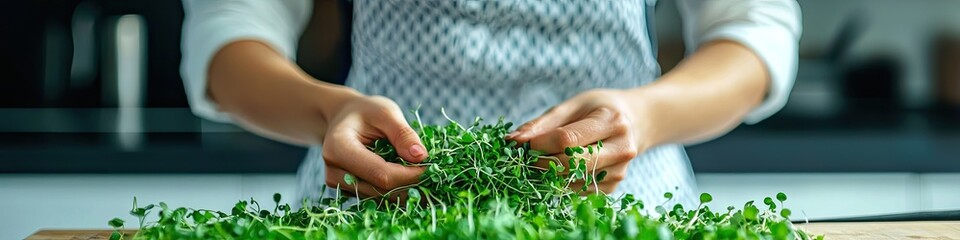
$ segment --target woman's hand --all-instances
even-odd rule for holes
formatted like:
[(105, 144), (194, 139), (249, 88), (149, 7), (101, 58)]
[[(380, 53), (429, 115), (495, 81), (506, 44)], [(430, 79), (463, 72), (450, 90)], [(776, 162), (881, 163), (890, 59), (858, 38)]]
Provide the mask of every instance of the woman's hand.
[[(602, 140), (603, 148), (598, 152), (582, 156), (587, 160), (586, 165), (590, 174), (607, 171), (606, 177), (596, 184), (601, 191), (607, 193), (613, 192), (620, 181), (625, 178), (626, 170), (631, 160), (644, 151), (649, 145), (645, 137), (649, 133), (645, 127), (636, 121), (645, 115), (639, 112), (644, 110), (643, 103), (629, 98), (625, 90), (592, 90), (578, 95), (552, 108), (541, 116), (525, 124), (506, 137), (519, 142), (529, 142), (532, 149), (543, 151), (560, 159), (560, 163), (567, 166), (569, 157), (563, 153), (564, 148), (569, 147), (592, 145)], [(575, 189), (583, 186), (583, 181), (570, 185)], [(588, 192), (596, 192), (595, 184), (589, 184)]]
[[(349, 100), (336, 111), (329, 121), (329, 127), (323, 140), (323, 156), (326, 167), (326, 184), (331, 187), (338, 187), (349, 192), (357, 191), (359, 197), (382, 196), (390, 190), (418, 182), (425, 168), (403, 166), (399, 164), (387, 162), (378, 155), (370, 151), (366, 146), (375, 140), (386, 138), (396, 148), (397, 152), (404, 160), (415, 163), (423, 161), (428, 154), (416, 133), (405, 120), (397, 104), (385, 97), (360, 95)], [(356, 186), (348, 185), (344, 180), (344, 176), (349, 173), (357, 178)], [(393, 198), (403, 194), (387, 196)]]
[(562, 165), (567, 163), (567, 157), (561, 153), (564, 148), (592, 144), (602, 139), (604, 147), (599, 154), (586, 155), (588, 170), (598, 173), (605, 170), (609, 173), (598, 186), (602, 192), (612, 192), (623, 178), (631, 159), (653, 146), (670, 143), (694, 143), (709, 140), (735, 128), (749, 112), (761, 103), (770, 84), (769, 75), (760, 58), (749, 49), (735, 42), (724, 40), (719, 40), (702, 44), (697, 51), (672, 70), (650, 84), (630, 89), (618, 90), (594, 90), (583, 93), (556, 106), (542, 116), (526, 124), (506, 138), (522, 142), (530, 142), (532, 148), (560, 157)]
[[(239, 41), (230, 44), (219, 51), (211, 62), (209, 82), (209, 97), (218, 103), (221, 111), (229, 113), (236, 122), (247, 129), (267, 137), (298, 145), (311, 145), (322, 144), (324, 161), (326, 165), (326, 185), (349, 191), (357, 191), (359, 196), (379, 196), (392, 189), (417, 182), (423, 168), (407, 167), (387, 162), (365, 147), (374, 140), (385, 138), (396, 147), (398, 154), (408, 162), (420, 162), (428, 156), (417, 135), (406, 122), (399, 107), (390, 99), (376, 96), (366, 96), (350, 88), (326, 83), (311, 78), (292, 62), (263, 43), (256, 41)], [(344, 175), (348, 173), (357, 178), (356, 186), (346, 185)]]

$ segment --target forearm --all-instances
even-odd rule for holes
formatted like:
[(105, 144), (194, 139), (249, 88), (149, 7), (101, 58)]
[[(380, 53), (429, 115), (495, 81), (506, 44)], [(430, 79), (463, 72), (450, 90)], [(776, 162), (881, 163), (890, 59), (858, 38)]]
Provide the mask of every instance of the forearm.
[(649, 85), (628, 90), (635, 102), (645, 103), (636, 105), (645, 116), (634, 116), (633, 120), (646, 134), (645, 144), (652, 146), (669, 143), (694, 143), (709, 140), (729, 131), (736, 127), (747, 113), (762, 102), (766, 94), (770, 80), (764, 64), (758, 56), (744, 46), (734, 42), (723, 40), (706, 43), (673, 70), (663, 76), (657, 81)]
[(319, 144), (326, 132), (329, 118), (346, 99), (360, 94), (351, 89), (314, 80), (293, 63), (266, 45), (255, 41), (239, 41), (222, 48), (211, 60), (208, 79), (208, 94), (213, 101), (217, 102), (221, 111), (228, 112), (241, 126), (265, 136), (278, 140), (298, 145)]

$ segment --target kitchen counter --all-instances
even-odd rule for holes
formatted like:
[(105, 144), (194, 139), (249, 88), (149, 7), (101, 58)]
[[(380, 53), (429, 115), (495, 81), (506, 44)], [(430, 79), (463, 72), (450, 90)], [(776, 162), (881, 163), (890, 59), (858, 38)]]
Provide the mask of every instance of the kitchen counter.
[[(834, 240), (862, 240), (907, 239), (930, 239), (945, 240), (960, 239), (960, 221), (932, 221), (928, 222), (847, 222), (825, 223), (798, 224), (798, 227), (808, 230), (812, 233), (825, 235), (825, 239)], [(112, 230), (41, 230), (26, 238), (28, 240), (102, 239), (109, 239)]]
[(798, 226), (815, 234), (821, 234), (825, 236), (825, 239), (848, 240), (873, 240), (896, 239), (915, 239), (919, 240), (926, 239), (949, 240), (960, 239), (960, 221), (931, 221), (929, 222), (843, 222), (799, 224)]
[(232, 125), (215, 123), (197, 118), (186, 108), (119, 109), (0, 109), (0, 158), (0, 173), (293, 173), (305, 155), (306, 149), (281, 143), (257, 136)]
[[(109, 240), (113, 230), (40, 230), (25, 238), (25, 240), (73, 240), (77, 239), (88, 240)], [(135, 234), (135, 231), (125, 231), (124, 234), (128, 236)]]

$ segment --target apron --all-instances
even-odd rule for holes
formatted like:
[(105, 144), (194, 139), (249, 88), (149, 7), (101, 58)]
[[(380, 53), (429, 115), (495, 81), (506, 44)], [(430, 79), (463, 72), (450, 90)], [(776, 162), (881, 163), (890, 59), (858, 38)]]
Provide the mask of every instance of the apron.
[[(549, 108), (581, 92), (595, 88), (632, 88), (650, 83), (660, 75), (648, 19), (652, 19), (653, 1), (640, 0), (538, 1), (474, 1), (468, 0), (432, 1), (353, 0), (352, 65), (345, 84), (368, 95), (381, 95), (392, 99), (406, 112), (419, 106), (421, 119), (428, 124), (446, 124), (447, 120), (439, 113), (442, 107), (453, 120), (469, 124), (477, 115), (490, 123), (502, 116), (517, 126), (540, 115)], [(650, 206), (664, 202), (663, 192), (673, 192), (676, 203), (692, 206), (697, 190), (690, 165), (682, 145), (664, 145), (652, 148), (631, 162), (627, 175), (612, 196), (630, 193)], [(300, 198), (316, 199), (325, 182), (321, 146), (313, 146), (298, 173)]]

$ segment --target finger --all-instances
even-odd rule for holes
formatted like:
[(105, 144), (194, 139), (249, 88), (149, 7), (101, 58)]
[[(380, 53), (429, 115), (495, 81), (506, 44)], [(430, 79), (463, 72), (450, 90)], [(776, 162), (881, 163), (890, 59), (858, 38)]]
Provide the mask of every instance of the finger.
[[(575, 159), (583, 159), (588, 170), (593, 172), (593, 169), (605, 169), (623, 163), (628, 163), (638, 155), (638, 150), (626, 141), (626, 137), (618, 137), (604, 140), (602, 149), (595, 145), (589, 145), (585, 148), (584, 153), (575, 155)], [(552, 156), (556, 160), (544, 159), (539, 160), (535, 165), (542, 168), (549, 168), (549, 161), (554, 161), (565, 167), (564, 172), (568, 171), (570, 167), (569, 159), (574, 157), (568, 156), (564, 153), (559, 153)], [(592, 154), (587, 148), (593, 148)]]
[(613, 136), (626, 133), (626, 124), (622, 124), (614, 120), (616, 116), (615, 112), (606, 108), (597, 108), (581, 119), (567, 125), (556, 128), (530, 139), (530, 148), (542, 151), (548, 154), (555, 154), (562, 153), (565, 147), (584, 146), (607, 138)]
[(333, 166), (327, 166), (326, 171), (326, 183), (328, 187), (335, 188), (339, 187), (339, 189), (345, 192), (351, 193), (359, 198), (380, 197), (385, 197), (392, 200), (397, 198), (406, 199), (406, 191), (390, 191), (378, 188), (362, 180), (358, 179), (352, 184), (347, 183), (344, 179), (344, 176), (348, 173), (344, 170)]
[(417, 183), (425, 168), (421, 167), (410, 167), (384, 161), (380, 156), (370, 151), (351, 134), (342, 132), (337, 132), (325, 142), (324, 147), (323, 156), (326, 163), (342, 169), (352, 174), (366, 182), (380, 189), (392, 189), (403, 186)]
[(389, 142), (393, 145), (400, 157), (409, 162), (419, 163), (428, 157), (428, 153), (416, 132), (410, 126), (399, 111), (391, 111), (385, 119), (377, 119), (373, 126), (385, 134)]
[(507, 135), (506, 139), (521, 142), (527, 142), (534, 136), (539, 135), (548, 130), (556, 128), (566, 124), (575, 119), (575, 108), (562, 104), (553, 107), (540, 116), (520, 126), (513, 132)]

